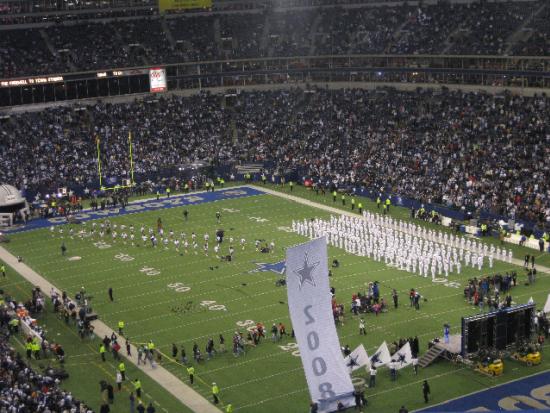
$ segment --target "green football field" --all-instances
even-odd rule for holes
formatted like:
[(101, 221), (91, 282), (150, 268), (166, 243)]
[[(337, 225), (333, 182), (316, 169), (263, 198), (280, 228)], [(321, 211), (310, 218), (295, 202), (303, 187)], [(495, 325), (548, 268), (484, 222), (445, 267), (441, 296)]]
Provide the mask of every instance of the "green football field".
[[(295, 344), (289, 337), (273, 344), (268, 336), (256, 347), (248, 347), (246, 355), (235, 358), (231, 351), (231, 337), (235, 331), (243, 331), (254, 322), (262, 322), (268, 331), (273, 323), (283, 322), (291, 331), (285, 288), (274, 285), (281, 275), (268, 271), (258, 271), (262, 264), (284, 261), (285, 248), (308, 240), (289, 231), (292, 220), (316, 217), (329, 218), (331, 213), (271, 195), (259, 195), (188, 206), (189, 220), (184, 222), (181, 207), (128, 215), (110, 219), (113, 224), (128, 226), (154, 228), (160, 216), (166, 233), (171, 229), (177, 234), (195, 232), (199, 241), (198, 251), (178, 254), (173, 246), (152, 248), (150, 243), (133, 246), (128, 242), (104, 240), (109, 247), (97, 243), (100, 239), (68, 237), (69, 227), (64, 225), (63, 240), (56, 229), (54, 236), (46, 229), (15, 234), (7, 246), (13, 254), (23, 256), (26, 263), (72, 297), (83, 286), (92, 297), (91, 304), (102, 320), (115, 329), (120, 320), (126, 323), (125, 334), (134, 344), (153, 340), (158, 348), (167, 355), (161, 364), (188, 383), (184, 367), (169, 359), (172, 343), (187, 350), (188, 358), (192, 359), (192, 346), (196, 342), (203, 353), (208, 338), (224, 334), (228, 351), (195, 366), (198, 379), (193, 388), (210, 399), (210, 383), (215, 380), (220, 387), (222, 402), (232, 404), (238, 412), (307, 412), (309, 400), (305, 379)], [(331, 283), (336, 289), (336, 299), (345, 305), (347, 310), (345, 325), (337, 327), (342, 346), (348, 344), (353, 348), (362, 342), (371, 354), (384, 340), (388, 342), (418, 335), (422, 354), (426, 350), (428, 341), (442, 334), (443, 323), (450, 323), (453, 333), (459, 333), (461, 317), (479, 312), (464, 300), (463, 289), (468, 279), (483, 273), (464, 266), (460, 278), (452, 273), (447, 284), (439, 283), (330, 247), (329, 260), (337, 258), (342, 265), (333, 271)], [(387, 370), (379, 372), (376, 388), (366, 390), (370, 411), (396, 412), (402, 404), (411, 409), (422, 407), (421, 381), (428, 379), (432, 388), (433, 404), (548, 368), (550, 364), (545, 359), (542, 365), (530, 368), (507, 360), (504, 377), (496, 378), (482, 376), (460, 365), (438, 362), (414, 375), (411, 368), (402, 370), (397, 382), (391, 382)], [(370, 281), (380, 281), (382, 296), (391, 303), (391, 288), (397, 289), (400, 295), (400, 307), (377, 316), (366, 314), (367, 336), (359, 336), (358, 319), (348, 312), (352, 293), (365, 290)], [(491, 273), (517, 270), (519, 283), (511, 292), (515, 303), (525, 303), (531, 297), (542, 305), (550, 289), (549, 274), (539, 273), (536, 284), (526, 287), (524, 272), (520, 267), (496, 261)], [(212, 252), (216, 230), (221, 227), (226, 231), (222, 251), (227, 253), (230, 236), (235, 239), (235, 260), (222, 263)], [(409, 306), (407, 294), (411, 288), (418, 289), (426, 300), (417, 311)], [(275, 252), (270, 254), (257, 253), (253, 244), (256, 239), (275, 243)], [(210, 234), (210, 251), (207, 257), (202, 251), (202, 237), (206, 233)], [(332, 205), (331, 200), (318, 198), (300, 188), (294, 193)], [(361, 370), (355, 374), (357, 384), (368, 376)], [(109, 286), (114, 289), (115, 302), (110, 302), (107, 293)], [(67, 247), (67, 257), (61, 257), (60, 246), (63, 241)], [(221, 225), (216, 222), (215, 211), (222, 211)], [(247, 239), (244, 251), (239, 244), (241, 238)], [(515, 248), (516, 257), (520, 257), (524, 250)], [(393, 214), (406, 214), (405, 210), (397, 210)], [(75, 234), (83, 227), (74, 225)]]

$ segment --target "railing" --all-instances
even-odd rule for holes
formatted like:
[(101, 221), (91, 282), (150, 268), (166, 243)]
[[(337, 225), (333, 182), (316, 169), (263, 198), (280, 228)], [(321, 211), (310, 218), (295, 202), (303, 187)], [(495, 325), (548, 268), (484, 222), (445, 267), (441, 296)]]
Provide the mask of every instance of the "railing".
[[(344, 56), (306, 56), (270, 58), (223, 60), (203, 62), (191, 62), (160, 65), (156, 64), (152, 67), (166, 67), (168, 90), (199, 89), (213, 87), (235, 87), (291, 83), (334, 82), (395, 82), (469, 85), (550, 89), (550, 57), (461, 56), (397, 55), (348, 55)], [(132, 94), (149, 92), (150, 88), (148, 72), (149, 67), (139, 67), (39, 76), (0, 80), (0, 107)]]

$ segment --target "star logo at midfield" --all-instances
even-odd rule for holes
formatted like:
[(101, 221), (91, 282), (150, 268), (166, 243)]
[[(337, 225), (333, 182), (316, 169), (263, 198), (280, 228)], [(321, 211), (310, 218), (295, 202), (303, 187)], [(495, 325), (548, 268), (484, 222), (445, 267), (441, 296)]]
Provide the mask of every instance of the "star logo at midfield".
[(357, 360), (359, 356), (360, 355), (358, 355), (354, 357), (350, 356), (349, 362), (347, 363), (347, 367), (351, 368), (350, 369), (354, 367), (354, 366), (358, 366)]
[(312, 263), (308, 263), (308, 255), (306, 252), (304, 259), (304, 263), (302, 268), (294, 271), (299, 279), (300, 283), (300, 289), (303, 287), (304, 283), (308, 283), (315, 287), (315, 281), (312, 275), (315, 268), (319, 265), (319, 261)]
[(256, 263), (254, 264), (258, 267), (254, 270), (249, 271), (250, 273), (257, 272), (273, 272), (280, 275), (284, 274), (286, 269), (286, 265), (285, 261), (278, 261), (280, 262), (270, 263)]
[(379, 363), (380, 361), (380, 353), (378, 352), (379, 353), (375, 353), (371, 358), (371, 363), (374, 364)]

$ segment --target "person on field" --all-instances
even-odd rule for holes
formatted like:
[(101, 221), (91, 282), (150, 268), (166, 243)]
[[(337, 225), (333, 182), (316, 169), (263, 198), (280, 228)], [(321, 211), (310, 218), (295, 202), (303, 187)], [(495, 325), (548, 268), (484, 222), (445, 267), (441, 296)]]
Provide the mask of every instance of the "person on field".
[(430, 391), (430, 387), (427, 381), (428, 380), (424, 380), (422, 387), (422, 390), (425, 403), (427, 404), (429, 400)]

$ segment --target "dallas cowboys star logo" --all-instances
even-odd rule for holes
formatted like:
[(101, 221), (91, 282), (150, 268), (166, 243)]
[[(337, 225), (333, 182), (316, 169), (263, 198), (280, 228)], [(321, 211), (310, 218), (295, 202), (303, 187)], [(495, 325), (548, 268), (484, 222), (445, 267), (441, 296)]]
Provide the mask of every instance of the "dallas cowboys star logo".
[(300, 290), (304, 284), (304, 283), (308, 283), (315, 287), (315, 281), (312, 275), (315, 268), (319, 265), (319, 261), (312, 263), (308, 263), (308, 255), (306, 252), (304, 259), (304, 264), (302, 268), (294, 271), (297, 275), (299, 279), (300, 283)]
[(378, 352), (379, 353), (375, 353), (371, 358), (371, 362), (372, 364), (376, 364), (376, 363), (380, 362), (380, 353)]
[(352, 357), (350, 354), (349, 362), (347, 363), (347, 367), (352, 368), (359, 365), (357, 362), (359, 355), (355, 356), (357, 357)]
[(258, 267), (254, 270), (249, 271), (250, 273), (261, 272), (272, 272), (280, 275), (284, 274), (286, 269), (286, 265), (285, 261), (278, 261), (280, 262), (272, 263), (256, 263), (254, 264)]
[(397, 353), (398, 357), (395, 361), (400, 363), (401, 365), (406, 362), (406, 356), (405, 354)]

